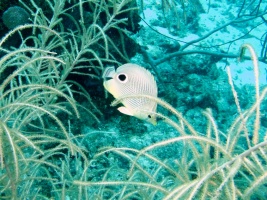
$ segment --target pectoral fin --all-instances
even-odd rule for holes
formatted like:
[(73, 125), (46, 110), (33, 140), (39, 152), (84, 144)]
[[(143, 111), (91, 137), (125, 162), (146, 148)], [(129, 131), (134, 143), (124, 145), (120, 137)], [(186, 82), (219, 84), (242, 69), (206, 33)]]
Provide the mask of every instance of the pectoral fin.
[(122, 113), (128, 115), (133, 116), (133, 113), (129, 111), (126, 107), (119, 107), (118, 110)]

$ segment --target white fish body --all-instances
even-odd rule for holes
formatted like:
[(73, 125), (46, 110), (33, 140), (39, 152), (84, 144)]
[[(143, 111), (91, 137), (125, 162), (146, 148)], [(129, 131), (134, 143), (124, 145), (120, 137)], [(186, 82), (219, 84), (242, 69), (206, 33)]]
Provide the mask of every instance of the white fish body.
[[(127, 63), (117, 68), (111, 67), (106, 68), (103, 74), (104, 82), (104, 86), (106, 90), (114, 96), (114, 98), (118, 99), (128, 95), (147, 95), (151, 96), (156, 97), (158, 92), (156, 82), (153, 76), (149, 71), (144, 68), (140, 66), (135, 64)], [(156, 125), (156, 117), (154, 113), (156, 112), (157, 103), (150, 99), (143, 97), (138, 97), (136, 98), (127, 98), (122, 100), (122, 103), (124, 106), (117, 108), (121, 113), (137, 117), (138, 118), (149, 122)]]

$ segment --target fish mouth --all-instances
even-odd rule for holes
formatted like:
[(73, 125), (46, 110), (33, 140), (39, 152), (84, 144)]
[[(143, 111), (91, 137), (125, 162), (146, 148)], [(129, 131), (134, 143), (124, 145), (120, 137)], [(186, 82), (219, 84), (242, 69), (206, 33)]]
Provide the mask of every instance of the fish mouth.
[(107, 67), (104, 71), (102, 77), (104, 80), (108, 79), (112, 79), (115, 73), (115, 67), (113, 66), (109, 66), (111, 67)]
[(103, 77), (104, 81), (109, 81), (110, 80), (114, 78), (112, 77)]

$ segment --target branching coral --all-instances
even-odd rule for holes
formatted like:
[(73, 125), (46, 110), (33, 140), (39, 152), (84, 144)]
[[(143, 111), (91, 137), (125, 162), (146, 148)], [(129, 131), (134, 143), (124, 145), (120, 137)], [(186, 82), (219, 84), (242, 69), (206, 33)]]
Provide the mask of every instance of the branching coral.
[[(0, 60), (0, 158), (1, 165), (0, 176), (0, 197), (7, 199), (47, 198), (52, 195), (58, 197), (60, 184), (65, 184), (58, 181), (64, 169), (59, 167), (55, 162), (60, 162), (60, 159), (74, 157), (79, 158), (84, 164), (88, 165), (88, 159), (84, 148), (78, 146), (77, 137), (71, 134), (69, 121), (71, 117), (79, 119), (81, 109), (88, 114), (88, 120), (99, 122), (100, 112), (91, 100), (90, 96), (80, 83), (67, 78), (72, 74), (99, 78), (105, 63), (117, 63), (113, 51), (127, 61), (127, 57), (108, 35), (109, 31), (116, 30), (123, 34), (123, 27), (128, 19), (116, 17), (136, 8), (128, 6), (129, 1), (81, 1), (74, 3), (64, 0), (46, 1), (46, 12), (42, 9), (32, 0), (30, 5), (19, 1), (31, 15), (32, 22), (12, 29), (0, 42), (0, 50), (4, 55)], [(20, 45), (16, 47), (7, 46), (15, 34), (16, 40), (20, 41)], [(91, 12), (92, 20), (89, 24), (85, 23), (85, 12)], [(78, 103), (75, 98), (87, 100), (87, 106)], [(50, 186), (50, 191), (40, 188), (45, 185)], [(73, 9), (79, 14), (74, 18)], [(43, 186), (36, 186), (39, 182), (43, 182)]]
[[(119, 64), (119, 60), (128, 61), (126, 46), (123, 39), (129, 22), (128, 13), (136, 10), (131, 1), (127, 0), (111, 1), (98, 0), (90, 1), (45, 0), (45, 7), (41, 7), (32, 0), (30, 4), (20, 2), (31, 15), (31, 23), (12, 29), (0, 42), (0, 49), (3, 54), (0, 60), (0, 167), (0, 194), (3, 199), (126, 199), (189, 199), (199, 198), (208, 199), (212, 197), (232, 199), (243, 198), (266, 198), (266, 142), (260, 122), (261, 105), (266, 95), (267, 89), (261, 90), (256, 87), (255, 103), (249, 108), (243, 111), (239, 106), (238, 95), (234, 95), (238, 115), (226, 132), (220, 131), (211, 110), (204, 110), (203, 115), (207, 118), (206, 132), (200, 132), (179, 112), (169, 104), (159, 99), (151, 98), (169, 111), (173, 116), (155, 113), (176, 131), (176, 137), (154, 143), (142, 149), (109, 147), (102, 148), (97, 155), (90, 155), (83, 143), (87, 137), (72, 133), (71, 118), (79, 118), (81, 109), (88, 113), (88, 120), (98, 121), (101, 114), (82, 85), (69, 78), (71, 74), (98, 78), (105, 64)], [(19, 46), (11, 47), (7, 45), (14, 35), (20, 42)], [(114, 32), (118, 33), (122, 45), (118, 47), (113, 35)], [(87, 106), (80, 104), (76, 98), (86, 100)], [(198, 41), (193, 41), (180, 49), (182, 50)], [(233, 93), (237, 94), (233, 85), (229, 77)], [(183, 55), (183, 51), (172, 56)], [(242, 48), (251, 48), (247, 45)], [(120, 98), (114, 105), (120, 102)]]
[[(209, 199), (213, 198), (218, 199), (249, 199), (253, 198), (262, 199), (266, 198), (266, 190), (267, 170), (266, 166), (267, 160), (266, 154), (267, 148), (266, 134), (260, 124), (259, 118), (261, 114), (260, 107), (266, 97), (267, 87), (260, 91), (256, 80), (255, 101), (251, 107), (244, 111), (240, 107), (237, 94), (229, 73), (229, 80), (238, 110), (239, 115), (232, 123), (231, 127), (224, 134), (218, 127), (210, 109), (203, 111), (204, 116), (207, 118), (207, 127), (204, 133), (198, 132), (198, 128), (193, 126), (185, 119), (183, 115), (167, 103), (161, 100), (150, 96), (140, 95), (141, 96), (152, 99), (172, 113), (176, 120), (160, 113), (156, 114), (177, 131), (177, 136), (166, 140), (155, 143), (141, 150), (130, 148), (122, 148), (108, 147), (103, 149), (95, 157), (96, 160), (110, 157), (114, 157), (118, 156), (124, 163), (128, 163), (129, 167), (121, 171), (120, 167), (112, 165), (104, 174), (100, 180), (88, 181), (86, 173), (78, 180), (74, 181), (74, 184), (88, 188), (95, 188), (100, 199), (108, 197), (112, 199), (116, 198), (155, 199)], [(256, 56), (252, 47), (246, 44), (242, 46), (241, 52), (245, 49), (249, 49), (252, 56), (255, 74), (256, 79), (258, 78), (257, 73), (258, 69)], [(118, 180), (111, 175), (120, 173), (122, 178)], [(171, 151), (175, 152), (174, 156), (169, 157)], [(117, 100), (113, 105), (117, 104), (121, 100)], [(133, 98), (133, 96), (122, 97), (125, 98)], [(253, 122), (254, 126), (250, 126)]]

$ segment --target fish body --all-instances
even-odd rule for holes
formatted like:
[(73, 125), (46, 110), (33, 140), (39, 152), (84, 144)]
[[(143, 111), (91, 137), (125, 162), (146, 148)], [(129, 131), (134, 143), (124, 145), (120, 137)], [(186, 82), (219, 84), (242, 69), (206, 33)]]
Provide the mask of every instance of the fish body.
[[(104, 84), (105, 89), (115, 97), (113, 98), (119, 99), (128, 95), (148, 95), (153, 97), (157, 97), (158, 91), (156, 82), (153, 76), (149, 71), (139, 65), (128, 63), (117, 68), (111, 67), (106, 68), (103, 74)], [(124, 98), (121, 102), (124, 106), (117, 108), (121, 113), (136, 117), (143, 120), (147, 121), (153, 124), (156, 124), (156, 117), (154, 113), (156, 112), (157, 104), (156, 102), (150, 99), (143, 97)]]

